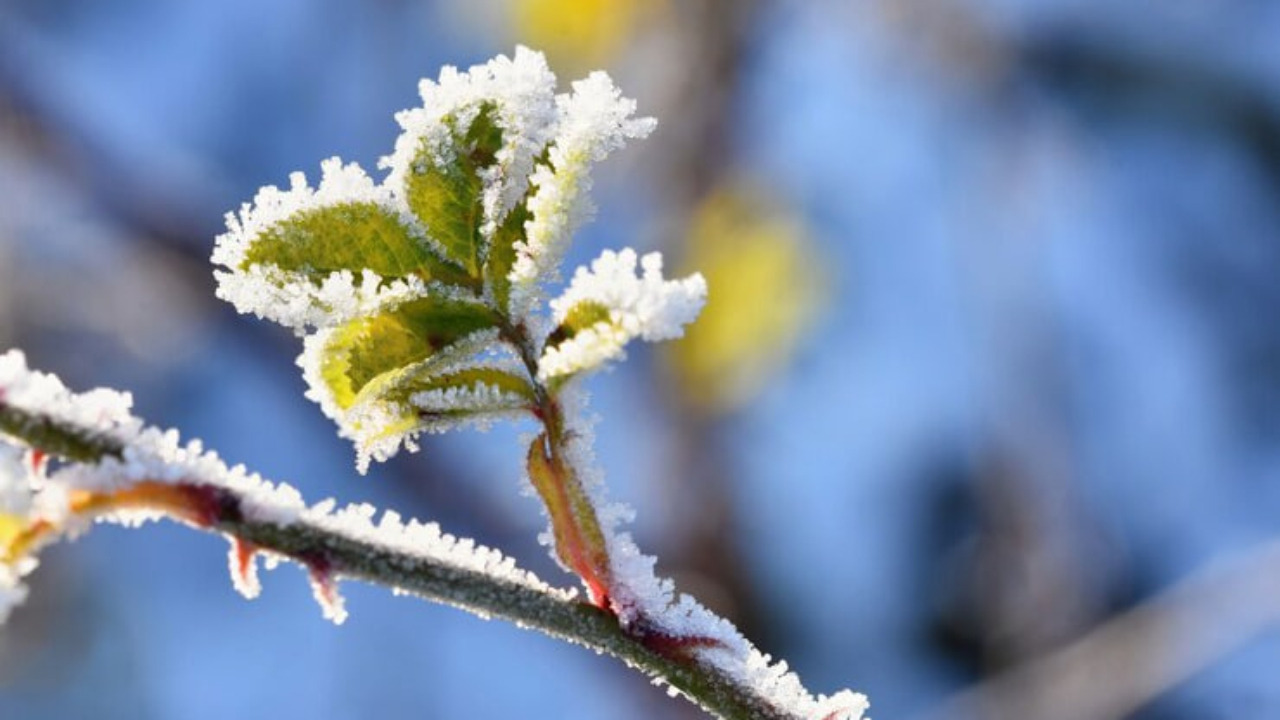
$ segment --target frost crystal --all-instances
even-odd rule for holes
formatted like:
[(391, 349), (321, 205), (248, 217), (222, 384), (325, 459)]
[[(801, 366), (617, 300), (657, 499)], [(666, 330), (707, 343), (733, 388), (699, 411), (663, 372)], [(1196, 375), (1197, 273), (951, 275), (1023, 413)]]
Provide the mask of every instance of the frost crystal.
[(570, 237), (578, 225), (590, 217), (594, 210), (589, 199), (591, 165), (624, 145), (627, 139), (641, 139), (657, 127), (654, 118), (633, 118), (635, 102), (622, 96), (607, 74), (595, 71), (585, 79), (573, 83), (573, 93), (556, 97), (559, 121), (547, 163), (538, 165), (530, 179), (535, 190), (527, 203), (532, 217), (525, 225), (526, 239), (517, 245), (517, 258), (510, 276), (513, 286), (512, 310), (518, 316), (528, 315), (538, 299), (540, 283), (554, 279)]
[(551, 303), (555, 321), (563, 324), (576, 307), (588, 302), (608, 310), (608, 318), (578, 330), (572, 337), (557, 345), (547, 348), (540, 364), (540, 378), (546, 379), (592, 369), (622, 356), (627, 342), (636, 337), (649, 341), (673, 339), (682, 336), (684, 326), (695, 319), (705, 302), (707, 289), (705, 281), (699, 273), (680, 280), (666, 281), (662, 275), (662, 257), (657, 253), (649, 253), (639, 260), (644, 274), (636, 276), (637, 255), (632, 249), (625, 249), (620, 252), (606, 251), (593, 262), (590, 269), (579, 268), (567, 290)]
[(519, 395), (504, 391), (500, 388), (482, 383), (473, 385), (453, 386), (416, 393), (410, 397), (410, 403), (428, 417), (447, 419), (454, 415), (461, 415), (467, 418), (474, 418), (478, 415), (488, 416), (516, 414), (527, 406), (528, 400)]

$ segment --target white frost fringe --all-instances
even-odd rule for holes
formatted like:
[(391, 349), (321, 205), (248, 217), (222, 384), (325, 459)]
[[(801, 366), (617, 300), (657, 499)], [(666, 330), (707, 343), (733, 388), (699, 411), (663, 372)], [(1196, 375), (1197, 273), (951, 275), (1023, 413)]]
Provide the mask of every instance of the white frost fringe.
[(680, 280), (665, 281), (662, 274), (662, 256), (658, 253), (650, 253), (639, 259), (644, 274), (636, 276), (637, 255), (633, 249), (627, 248), (619, 252), (606, 250), (587, 268), (578, 268), (569, 286), (563, 294), (551, 302), (554, 323), (562, 323), (576, 305), (591, 301), (608, 309), (609, 319), (582, 330), (566, 341), (546, 350), (539, 363), (539, 378), (543, 380), (597, 368), (609, 361), (623, 358), (625, 345), (634, 337), (654, 342), (682, 337), (684, 326), (696, 319), (706, 300), (707, 288), (705, 279), (698, 273)]

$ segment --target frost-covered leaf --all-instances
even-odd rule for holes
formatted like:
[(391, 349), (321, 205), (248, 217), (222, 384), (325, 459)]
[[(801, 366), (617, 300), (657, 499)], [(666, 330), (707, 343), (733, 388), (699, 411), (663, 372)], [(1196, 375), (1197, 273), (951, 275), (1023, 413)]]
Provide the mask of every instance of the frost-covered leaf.
[(557, 328), (549, 338), (539, 365), (539, 376), (543, 381), (566, 377), (582, 371), (589, 371), (623, 355), (625, 344), (637, 337), (650, 341), (679, 338), (683, 333), (683, 327), (697, 317), (706, 299), (706, 283), (698, 273), (680, 280), (666, 281), (662, 275), (662, 260), (659, 254), (651, 253), (639, 260), (643, 273), (637, 277), (637, 255), (632, 249), (619, 252), (606, 251), (587, 268), (578, 269), (568, 289), (551, 304)]
[(523, 240), (525, 223), (530, 218), (525, 204), (521, 203), (512, 210), (491, 239), (487, 258), (484, 269), (485, 282), (497, 307), (505, 312), (509, 308), (511, 291), (510, 275), (517, 256), (516, 244)]
[(578, 574), (588, 588), (594, 602), (606, 602), (609, 595), (612, 574), (608, 546), (591, 498), (564, 459), (555, 457), (549, 451), (549, 442), (545, 433), (533, 439), (527, 453), (526, 464), (531, 484), (544, 502), (550, 518), (556, 559), (566, 568)]
[(218, 296), (233, 303), (239, 311), (258, 315), (298, 330), (335, 325), (393, 302), (427, 293), (428, 283), (471, 284), (465, 273), (435, 255), (420, 226), (390, 189), (375, 184), (356, 163), (345, 165), (333, 157), (323, 162), (320, 186), (311, 189), (302, 173), (293, 173), (288, 191), (266, 186), (236, 214), (227, 215), (227, 231), (216, 239), (212, 261), (224, 269), (215, 271)]
[(534, 391), (527, 378), (509, 370), (495, 367), (477, 366), (433, 376), (417, 382), (407, 383), (397, 390), (417, 409), (424, 418), (464, 416), (475, 412), (502, 411), (530, 406), (536, 401)]
[[(307, 396), (320, 404), (326, 415), (337, 421), (341, 435), (355, 441), (359, 466), (363, 472), (371, 459), (384, 460), (394, 455), (403, 442), (411, 447), (416, 434), (446, 429), (445, 419), (467, 420), (469, 416), (515, 411), (528, 406), (532, 390), (526, 380), (480, 357), (500, 350), (495, 313), (486, 305), (460, 298), (450, 299), (431, 296), (410, 301), (376, 315), (362, 317), (338, 327), (327, 329), (307, 338), (299, 362), (309, 387)], [(439, 413), (427, 413), (411, 400), (424, 392), (492, 392), (492, 403), (479, 395), (470, 401), (469, 413), (446, 412), (456, 408), (439, 408)]]
[(575, 304), (566, 311), (563, 318), (552, 333), (548, 337), (545, 344), (546, 349), (554, 348), (569, 340), (600, 323), (608, 323), (612, 320), (610, 308), (595, 300), (584, 300)]
[(558, 124), (544, 161), (538, 163), (529, 180), (532, 190), (527, 206), (530, 217), (525, 226), (525, 239), (517, 245), (517, 256), (510, 275), (513, 287), (513, 312), (519, 317), (531, 312), (540, 294), (540, 284), (557, 277), (558, 268), (573, 231), (594, 212), (589, 198), (591, 166), (624, 145), (627, 139), (646, 137), (657, 124), (652, 118), (634, 118), (635, 101), (623, 97), (606, 73), (594, 72), (584, 79), (573, 83), (571, 94), (556, 96)]
[(392, 433), (403, 433), (416, 428), (435, 431), (447, 429), (448, 421), (465, 420), (470, 416), (504, 414), (530, 407), (534, 401), (534, 392), (527, 379), (508, 369), (484, 366), (464, 366), (460, 369), (438, 370), (440, 364), (427, 361), (381, 377), (371, 384), (356, 398), (354, 406), (362, 409), (378, 403), (393, 417)]
[(516, 415), (529, 409), (533, 402), (533, 390), (526, 379), (512, 370), (475, 364), (473, 351), (491, 341), (488, 333), (480, 332), (450, 347), (443, 353), (397, 370), (387, 372), (374, 379), (358, 394), (349, 408), (337, 417), (342, 434), (356, 442), (357, 466), (363, 473), (371, 460), (384, 461), (394, 455), (402, 443), (414, 450), (414, 440), (418, 434), (442, 432), (467, 423), (485, 426), (492, 420)]
[(503, 143), (503, 133), (495, 121), (496, 107), (491, 103), (482, 103), (465, 128), (463, 115), (444, 119), (450, 130), (448, 142), (442, 147), (435, 147), (429, 138), (423, 139), (405, 181), (404, 193), (411, 210), (426, 227), (430, 237), (438, 243), (447, 258), (464, 268), (471, 277), (478, 278), (483, 261), (481, 232), (484, 219), (482, 172), (496, 163), (496, 155)]
[(465, 275), (438, 258), (393, 209), (374, 202), (343, 202), (301, 211), (268, 227), (249, 243), (239, 267), (243, 271), (254, 265), (268, 265), (290, 274), (301, 274), (317, 285), (332, 273), (345, 270), (357, 274), (369, 269), (385, 280), (415, 276), (425, 280), (435, 280), (453, 284), (465, 284)]
[(356, 403), (358, 397), (375, 379), (404, 371), (464, 337), (494, 326), (497, 320), (488, 308), (477, 303), (428, 296), (407, 302), (380, 314), (358, 318), (325, 334), (320, 359), (320, 376), (333, 403), (341, 410), (346, 410)]

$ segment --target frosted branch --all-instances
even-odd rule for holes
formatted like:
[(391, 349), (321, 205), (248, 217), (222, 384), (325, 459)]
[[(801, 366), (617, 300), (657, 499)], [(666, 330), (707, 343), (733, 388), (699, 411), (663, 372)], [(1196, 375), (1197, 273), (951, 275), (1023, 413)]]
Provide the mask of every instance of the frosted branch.
[(79, 531), (89, 519), (132, 523), (164, 517), (204, 531), (222, 534), (232, 541), (232, 569), (238, 589), (251, 596), (257, 593), (252, 560), (259, 553), (296, 562), (309, 571), (327, 616), (340, 621), (345, 614), (335, 592), (338, 580), (362, 581), (466, 610), (483, 618), (500, 618), (617, 658), (717, 717), (733, 720), (809, 720), (859, 717), (866, 701), (847, 692), (822, 701), (810, 712), (798, 713), (679, 645), (679, 638), (623, 627), (614, 614), (577, 599), (576, 593), (551, 588), (498, 553), (440, 533), (433, 525), (402, 521), (392, 512), (375, 525), (372, 506), (354, 506), (333, 513), (331, 500), (308, 508), (293, 490), (224, 466), (196, 443), (179, 447), (175, 433), (145, 428), (127, 412), (127, 396), (106, 392), (71, 394), (51, 375), (28, 371), (19, 352), (0, 356), (0, 446), (10, 461), (15, 447), (58, 459), (68, 464), (45, 479), (38, 471), (41, 461), (23, 463), (21, 479), (11, 462), (0, 468), (0, 491), (43, 487), (46, 493), (57, 487), (69, 501), (65, 517), (37, 516), (23, 533), (8, 538), (0, 571), (0, 601), (15, 605), (25, 599), (27, 590), (16, 580), (34, 566), (34, 552), (60, 531)]

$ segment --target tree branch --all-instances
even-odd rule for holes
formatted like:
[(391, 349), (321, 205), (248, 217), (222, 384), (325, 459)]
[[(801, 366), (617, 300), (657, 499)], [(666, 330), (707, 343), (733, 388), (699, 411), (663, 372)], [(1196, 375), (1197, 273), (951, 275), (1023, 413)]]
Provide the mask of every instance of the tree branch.
[[(358, 580), (412, 594), (428, 600), (454, 606), (486, 618), (495, 617), (613, 656), (650, 677), (669, 684), (701, 709), (726, 720), (797, 720), (794, 716), (732, 677), (676, 647), (663, 643), (664, 637), (649, 637), (623, 628), (611, 613), (553, 591), (536, 589), (515, 580), (388, 547), (303, 520), (282, 524), (246, 518), (239, 510), (244, 499), (232, 489), (178, 481), (172, 486), (191, 492), (216, 489), (217, 508), (207, 513), (175, 511), (172, 504), (131, 501), (127, 508), (155, 511), (191, 526), (226, 535), (257, 550), (272, 552), (313, 569), (321, 561), (328, 577)], [(92, 464), (124, 454), (123, 444), (113, 437), (5, 403), (0, 396), (0, 430), (31, 449), (68, 461)], [(98, 511), (111, 509), (110, 494), (98, 494), (83, 502), (83, 507)], [(51, 532), (46, 522), (34, 532)]]

